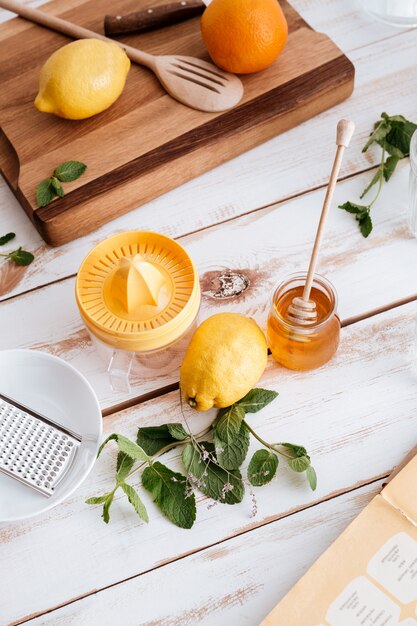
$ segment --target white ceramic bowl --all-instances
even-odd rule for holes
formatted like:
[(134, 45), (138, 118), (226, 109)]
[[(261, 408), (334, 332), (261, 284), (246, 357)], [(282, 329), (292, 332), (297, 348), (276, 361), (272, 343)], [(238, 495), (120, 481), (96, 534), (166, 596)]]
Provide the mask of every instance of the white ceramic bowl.
[(76, 369), (61, 359), (43, 352), (31, 350), (0, 350), (0, 392), (35, 411), (40, 413), (82, 436), (82, 442), (75, 459), (68, 473), (53, 495), (48, 498), (0, 472), (0, 522), (8, 522), (32, 517), (51, 509), (72, 494), (87, 476), (94, 464), (102, 433), (102, 416), (97, 398), (90, 384)]

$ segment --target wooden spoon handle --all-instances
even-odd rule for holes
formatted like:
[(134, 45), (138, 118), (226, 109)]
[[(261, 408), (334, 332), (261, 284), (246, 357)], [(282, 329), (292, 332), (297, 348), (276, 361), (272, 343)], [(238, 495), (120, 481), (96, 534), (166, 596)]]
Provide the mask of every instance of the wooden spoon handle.
[(105, 15), (104, 26), (106, 34), (110, 35), (134, 32), (145, 32), (149, 30), (166, 26), (172, 25), (199, 15), (206, 9), (205, 4), (200, 0), (180, 0), (180, 1), (145, 9), (124, 15)]
[(154, 64), (154, 56), (106, 37), (105, 36), (72, 23), (60, 18), (29, 7), (20, 3), (15, 0), (0, 0), (0, 7), (10, 11), (30, 21), (41, 25), (76, 39), (85, 39), (94, 38), (113, 43), (124, 49), (130, 59), (137, 63), (153, 68)]
[(303, 292), (302, 299), (309, 302), (312, 284), (316, 268), (319, 253), (323, 237), (327, 218), (332, 201), (336, 184), (340, 169), (345, 148), (348, 147), (355, 128), (354, 122), (343, 119), (338, 122), (336, 139), (337, 149), (324, 201), (318, 228), (311, 257), (306, 281)]

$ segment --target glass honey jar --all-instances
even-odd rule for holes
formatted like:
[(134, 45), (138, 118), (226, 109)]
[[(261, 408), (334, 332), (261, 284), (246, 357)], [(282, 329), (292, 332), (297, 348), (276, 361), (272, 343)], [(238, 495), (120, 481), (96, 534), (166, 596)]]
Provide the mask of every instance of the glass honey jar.
[(294, 370), (308, 370), (318, 368), (330, 360), (337, 350), (340, 336), (340, 322), (337, 312), (337, 294), (333, 285), (325, 278), (316, 274), (313, 281), (310, 299), (316, 303), (317, 321), (309, 325), (303, 325), (289, 319), (287, 315), (288, 308), (295, 297), (301, 297), (306, 280), (306, 273), (297, 273), (290, 276), (273, 290), (267, 328), (268, 341), (274, 359), (285, 367)]

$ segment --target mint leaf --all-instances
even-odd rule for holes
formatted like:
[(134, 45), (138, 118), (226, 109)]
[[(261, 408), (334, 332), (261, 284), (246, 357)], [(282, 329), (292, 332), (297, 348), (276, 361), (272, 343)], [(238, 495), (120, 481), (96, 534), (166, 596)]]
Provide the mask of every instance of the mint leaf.
[(242, 501), (244, 494), (244, 487), (241, 475), (238, 470), (228, 471), (221, 467), (214, 461), (214, 445), (209, 442), (205, 441), (200, 443), (199, 447), (190, 443), (185, 445), (182, 455), (182, 460), (187, 473), (191, 480), (200, 491), (207, 496), (222, 503), (233, 505)]
[(190, 437), (189, 433), (186, 431), (181, 423), (169, 423), (166, 425), (170, 434), (173, 439), (181, 441)]
[(343, 204), (338, 206), (338, 208), (342, 209), (348, 212), (353, 214), (360, 215), (367, 212), (368, 210), (368, 206), (363, 205), (359, 205), (348, 201)]
[(218, 462), (224, 469), (231, 470), (237, 469), (241, 466), (245, 459), (249, 448), (250, 440), (249, 431), (244, 421), (242, 422), (238, 434), (228, 441), (224, 441), (218, 437), (216, 429), (214, 431), (214, 440), (215, 452)]
[(116, 433), (114, 433), (109, 436), (104, 441), (99, 448), (97, 455), (97, 459), (99, 457), (103, 449), (108, 442), (112, 440), (115, 440), (121, 452), (123, 452), (135, 460), (145, 461), (149, 461), (149, 458), (145, 451), (138, 445), (132, 441), (125, 437)]
[(53, 186), (50, 178), (48, 178), (39, 183), (36, 188), (36, 200), (39, 207), (43, 207), (50, 203), (55, 197), (57, 195)]
[(59, 181), (56, 177), (51, 177), (51, 184), (56, 194), (57, 195), (62, 198), (65, 194), (64, 190), (60, 182)]
[(362, 152), (366, 152), (373, 143), (378, 142), (384, 139), (391, 130), (391, 126), (388, 119), (383, 119), (374, 124), (374, 129), (370, 135), (368, 140), (364, 147), (363, 146)]
[(317, 487), (317, 476), (315, 471), (313, 467), (311, 465), (307, 467), (306, 472), (307, 478), (312, 491), (315, 491)]
[(302, 446), (298, 446), (300, 445), (284, 442), (286, 443), (281, 443), (280, 445), (288, 450), (293, 456), (294, 457), (302, 457), (307, 455), (307, 450)]
[(372, 220), (369, 214), (370, 213), (367, 213), (356, 218), (359, 224), (360, 230), (362, 235), (366, 238), (367, 238), (372, 231), (373, 227)]
[(16, 237), (15, 233), (11, 232), (10, 232), (0, 238), (0, 246), (2, 246), (6, 244), (10, 241)]
[(383, 167), (379, 166), (375, 174), (368, 185), (365, 189), (360, 196), (360, 199), (362, 199), (376, 183), (377, 185), (381, 179), (383, 175)]
[(55, 169), (53, 174), (59, 181), (64, 182), (69, 182), (73, 181), (77, 179), (86, 171), (87, 167), (84, 163), (77, 161), (68, 161), (63, 163)]
[(155, 462), (150, 466), (145, 469), (142, 475), (142, 481), (143, 487), (151, 493), (155, 502), (165, 516), (176, 525), (182, 528), (191, 528), (196, 518), (196, 508), (195, 497), (193, 493), (189, 493), (189, 484), (186, 478), (182, 474), (174, 472), (159, 462)]
[(107, 496), (104, 502), (102, 516), (103, 520), (106, 524), (109, 523), (110, 517), (109, 511), (114, 498), (115, 491), (111, 491)]
[(390, 154), (390, 155), (395, 156), (399, 159), (403, 159), (406, 155), (399, 149), (395, 146), (391, 144), (386, 140), (388, 139), (385, 139), (379, 142), (378, 142), (381, 147), (384, 150)]
[(27, 266), (31, 264), (35, 258), (33, 254), (22, 249), (20, 246), (18, 249), (8, 254), (6, 257), (15, 263), (20, 266)]
[(288, 460), (288, 464), (291, 469), (296, 472), (299, 473), (306, 471), (307, 469), (310, 465), (310, 458), (306, 455), (307, 456), (302, 456), (291, 459)]
[(383, 167), (383, 172), (385, 181), (388, 182), (392, 175), (400, 159), (399, 157), (395, 156), (389, 156), (386, 160)]
[(215, 430), (218, 437), (225, 442), (229, 442), (238, 435), (241, 424), (245, 416), (245, 412), (243, 408), (237, 405), (232, 405), (232, 406), (225, 408), (219, 410), (217, 420), (215, 426)]
[(146, 508), (135, 489), (130, 485), (126, 483), (122, 483), (121, 486), (123, 490), (127, 496), (129, 501), (132, 505), (140, 518), (148, 524), (149, 520)]
[(104, 503), (107, 499), (109, 495), (107, 492), (106, 494), (105, 494), (101, 496), (88, 498), (85, 502), (87, 504), (92, 505), (96, 504), (100, 504)]
[(124, 452), (120, 451), (117, 456), (116, 475), (116, 480), (118, 483), (122, 483), (128, 475), (134, 464), (134, 459)]
[(181, 441), (189, 436), (180, 423), (172, 423), (170, 424), (165, 424), (160, 426), (139, 428), (137, 435), (137, 444), (141, 446), (148, 455), (152, 456), (167, 445), (176, 441), (176, 440)]
[[(385, 147), (389, 153), (399, 156), (399, 152), (395, 153), (397, 151), (401, 152), (403, 156), (409, 155), (411, 138), (417, 127), (417, 125), (407, 120), (403, 121), (397, 120), (390, 118), (391, 129), (384, 139), (385, 143)], [(395, 148), (394, 152), (388, 148)]]
[(262, 486), (270, 482), (276, 474), (279, 462), (277, 455), (266, 449), (260, 449), (254, 453), (248, 467), (248, 481), (254, 486)]
[(260, 388), (255, 388), (250, 391), (239, 401), (234, 405), (244, 409), (245, 413), (255, 413), (259, 411), (274, 400), (279, 394), (277, 392)]
[(351, 202), (347, 202), (342, 205), (339, 205), (339, 208), (347, 211), (350, 213), (355, 214), (356, 220), (358, 223), (361, 232), (364, 237), (368, 237), (371, 232), (373, 228), (372, 221), (370, 215), (370, 206), (357, 205)]

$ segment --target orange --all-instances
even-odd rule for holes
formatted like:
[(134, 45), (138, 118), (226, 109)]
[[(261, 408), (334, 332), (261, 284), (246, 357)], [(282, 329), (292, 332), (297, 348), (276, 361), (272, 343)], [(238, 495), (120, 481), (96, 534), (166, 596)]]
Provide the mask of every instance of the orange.
[(259, 71), (272, 64), (284, 47), (288, 36), (288, 26), (282, 10), (277, 0), (212, 0), (203, 14), (201, 21), (202, 36), (208, 51), (214, 63), (225, 70), (234, 73), (250, 73)]

